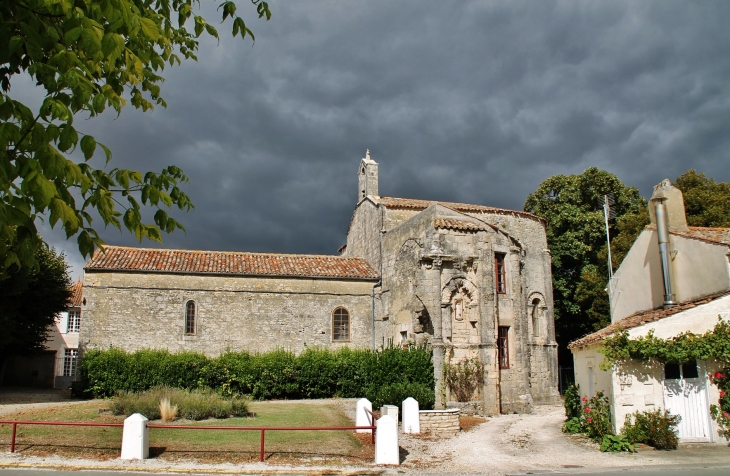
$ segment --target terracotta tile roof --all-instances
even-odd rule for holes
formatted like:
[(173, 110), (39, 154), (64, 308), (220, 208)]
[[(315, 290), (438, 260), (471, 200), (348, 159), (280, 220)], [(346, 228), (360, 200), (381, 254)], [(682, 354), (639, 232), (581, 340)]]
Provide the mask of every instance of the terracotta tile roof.
[(445, 207), (461, 212), (484, 213), (490, 213), (508, 215), (514, 215), (536, 219), (544, 224), (547, 222), (542, 218), (527, 212), (503, 209), (480, 205), (435, 201), (416, 199), (411, 199), (388, 197), (380, 197), (375, 201), (389, 208), (403, 209), (422, 210), (436, 203)]
[(730, 246), (730, 228), (695, 227), (689, 227), (689, 232), (681, 232), (673, 231), (671, 234), (699, 240), (711, 243), (720, 244)]
[(475, 232), (482, 231), (488, 231), (488, 228), (484, 225), (482, 225), (468, 221), (450, 218), (443, 218), (439, 217), (434, 220), (434, 228), (451, 229), (453, 230)]
[(71, 298), (70, 298), (68, 307), (80, 307), (82, 304), (82, 294), (83, 284), (80, 280), (75, 283), (69, 288), (72, 294)]
[(712, 301), (719, 298), (730, 295), (730, 292), (724, 292), (715, 294), (694, 300), (681, 303), (673, 307), (666, 309), (661, 308), (652, 310), (638, 312), (622, 319), (596, 332), (592, 333), (572, 342), (568, 346), (570, 349), (596, 343), (611, 335), (615, 332), (621, 330), (634, 328), (638, 326), (659, 320)]
[(377, 279), (379, 274), (363, 259), (323, 255), (305, 255), (181, 250), (135, 248), (115, 246), (105, 246), (104, 251), (97, 250), (85, 266), (85, 271), (125, 271), (175, 273), (274, 276), (334, 278)]

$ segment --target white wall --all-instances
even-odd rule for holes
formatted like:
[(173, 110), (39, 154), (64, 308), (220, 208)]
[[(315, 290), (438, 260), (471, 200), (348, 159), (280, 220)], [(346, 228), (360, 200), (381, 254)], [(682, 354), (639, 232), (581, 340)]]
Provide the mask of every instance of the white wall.
[[(615, 273), (615, 291), (612, 297), (612, 323), (636, 312), (662, 308), (664, 295), (663, 280), (656, 230), (644, 229)], [(728, 270), (728, 246), (714, 244), (670, 234), (670, 250), (677, 250), (676, 256), (671, 260), (673, 288), (676, 302), (684, 302), (720, 292), (730, 290), (730, 274)]]

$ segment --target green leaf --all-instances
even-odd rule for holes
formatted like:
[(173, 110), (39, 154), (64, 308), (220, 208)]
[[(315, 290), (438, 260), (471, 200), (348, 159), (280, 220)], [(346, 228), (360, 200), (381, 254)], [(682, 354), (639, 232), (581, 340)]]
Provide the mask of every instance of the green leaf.
[(81, 149), (84, 155), (86, 161), (93, 157), (96, 147), (96, 142), (94, 138), (89, 135), (85, 135), (80, 142)]
[(122, 35), (115, 33), (107, 32), (103, 37), (101, 45), (102, 45), (102, 51), (107, 58), (111, 61), (114, 61), (122, 55), (125, 45), (125, 41)]
[(67, 124), (62, 127), (61, 132), (59, 139), (58, 146), (59, 150), (66, 152), (75, 148), (78, 142), (78, 134), (71, 124)]
[(144, 34), (153, 41), (157, 41), (162, 36), (158, 26), (152, 19), (143, 17), (139, 19), (141, 28)]
[(12, 36), (9, 42), (8, 53), (11, 55), (15, 53), (22, 45), (24, 43), (24, 39), (22, 37), (18, 36)]

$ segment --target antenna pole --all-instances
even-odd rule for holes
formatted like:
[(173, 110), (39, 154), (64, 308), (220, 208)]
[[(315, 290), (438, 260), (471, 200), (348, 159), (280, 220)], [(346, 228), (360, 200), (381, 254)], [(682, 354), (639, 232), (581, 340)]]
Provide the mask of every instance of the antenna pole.
[(608, 251), (608, 259), (609, 281), (609, 296), (611, 291), (610, 286), (611, 282), (610, 281), (613, 277), (612, 261), (609, 230), (609, 220), (610, 208), (609, 199), (608, 195), (604, 195), (604, 214), (606, 231)]

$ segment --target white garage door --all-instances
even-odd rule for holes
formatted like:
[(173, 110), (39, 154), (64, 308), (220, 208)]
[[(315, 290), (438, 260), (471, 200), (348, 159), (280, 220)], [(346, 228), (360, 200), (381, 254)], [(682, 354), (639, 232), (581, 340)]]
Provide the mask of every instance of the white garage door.
[(685, 364), (669, 364), (665, 365), (664, 396), (665, 407), (671, 414), (682, 416), (678, 428), (680, 441), (685, 442), (711, 441), (711, 427), (707, 394), (704, 362), (692, 362)]

